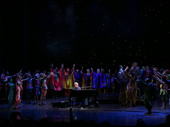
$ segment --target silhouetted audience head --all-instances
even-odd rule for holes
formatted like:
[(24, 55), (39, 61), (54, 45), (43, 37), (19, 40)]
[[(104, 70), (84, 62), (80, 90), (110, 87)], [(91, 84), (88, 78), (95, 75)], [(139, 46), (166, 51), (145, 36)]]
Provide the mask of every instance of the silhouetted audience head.
[(20, 112), (12, 112), (10, 115), (10, 119), (15, 120), (21, 120), (22, 119), (21, 114)]

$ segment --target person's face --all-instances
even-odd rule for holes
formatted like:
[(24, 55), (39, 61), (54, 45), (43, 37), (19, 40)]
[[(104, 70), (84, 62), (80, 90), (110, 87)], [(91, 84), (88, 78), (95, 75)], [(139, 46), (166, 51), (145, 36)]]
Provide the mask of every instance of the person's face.
[(100, 73), (100, 69), (97, 69), (97, 73)]
[(78, 86), (78, 84), (76, 82), (75, 85), (76, 89)]
[(79, 73), (79, 69), (77, 69), (76, 72)]

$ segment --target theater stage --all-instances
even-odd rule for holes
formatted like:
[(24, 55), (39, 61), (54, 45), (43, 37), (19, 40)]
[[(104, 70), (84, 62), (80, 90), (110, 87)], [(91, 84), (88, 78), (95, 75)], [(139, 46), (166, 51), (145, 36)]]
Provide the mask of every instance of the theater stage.
[(70, 107), (65, 107), (65, 105), (60, 106), (52, 105), (54, 104), (58, 104), (60, 101), (60, 104), (68, 101), (68, 98), (64, 97), (59, 97), (56, 99), (47, 99), (46, 101), (46, 105), (42, 106), (38, 104), (34, 105), (33, 102), (30, 104), (22, 103), (18, 106), (22, 107), (19, 109), (8, 109), (8, 104), (0, 104), (0, 118), (1, 120), (5, 119), (9, 119), (11, 111), (12, 112), (21, 112), (22, 118), (30, 117), (33, 120), (38, 121), (43, 118), (47, 118), (49, 117), (54, 122), (59, 122), (63, 121), (66, 122), (70, 122), (70, 108), (72, 108), (72, 117), (73, 121), (78, 120), (83, 120), (87, 122), (91, 122), (89, 121), (92, 120), (97, 124), (99, 124), (105, 121), (106, 121), (113, 125), (124, 126), (134, 126), (138, 123), (137, 122), (138, 119), (142, 119), (146, 124), (147, 125), (156, 126), (166, 122), (166, 116), (170, 114), (170, 107), (168, 104), (167, 109), (162, 110), (161, 107), (161, 101), (160, 99), (156, 100), (153, 100), (153, 105), (152, 114), (150, 115), (145, 115), (146, 110), (142, 102), (140, 105), (138, 102), (136, 107), (124, 107), (117, 103), (117, 100), (113, 98), (106, 99), (106, 96), (103, 100), (98, 99), (99, 104), (98, 107), (94, 107), (94, 105), (87, 106), (84, 108), (80, 108), (76, 106)]

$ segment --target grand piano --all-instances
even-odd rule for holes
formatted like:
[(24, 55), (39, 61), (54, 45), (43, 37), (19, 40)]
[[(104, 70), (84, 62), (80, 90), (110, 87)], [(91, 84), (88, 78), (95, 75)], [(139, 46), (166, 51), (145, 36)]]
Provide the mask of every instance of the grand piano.
[[(75, 103), (77, 102), (81, 102), (81, 106), (84, 106), (82, 107), (90, 106), (90, 99), (96, 108), (97, 106), (98, 108), (97, 97), (97, 90), (95, 89), (84, 89), (80, 90), (71, 90), (71, 92), (69, 98), (69, 102), (70, 106), (73, 106), (75, 101)], [(88, 102), (86, 106), (85, 104), (85, 102), (86, 98)], [(77, 100), (79, 101), (76, 101)]]

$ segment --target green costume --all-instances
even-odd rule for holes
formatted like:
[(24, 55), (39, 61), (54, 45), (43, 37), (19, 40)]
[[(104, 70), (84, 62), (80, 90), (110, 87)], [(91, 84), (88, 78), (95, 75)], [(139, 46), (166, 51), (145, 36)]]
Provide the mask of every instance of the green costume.
[(152, 97), (150, 93), (151, 93), (151, 87), (152, 83), (149, 83), (149, 79), (147, 79), (149, 78), (145, 79), (145, 82), (137, 80), (138, 83), (139, 81), (142, 85), (142, 87), (144, 91), (144, 102), (145, 108), (149, 111), (145, 114), (151, 114), (152, 104), (151, 103), (151, 99)]
[(12, 83), (12, 79), (9, 79), (9, 82), (7, 82), (8, 86), (9, 94), (8, 93), (8, 98), (9, 108), (12, 108), (12, 104), (14, 99), (14, 83)]

